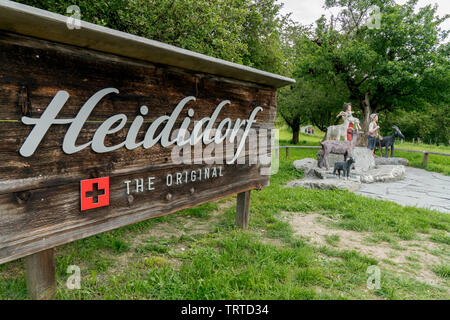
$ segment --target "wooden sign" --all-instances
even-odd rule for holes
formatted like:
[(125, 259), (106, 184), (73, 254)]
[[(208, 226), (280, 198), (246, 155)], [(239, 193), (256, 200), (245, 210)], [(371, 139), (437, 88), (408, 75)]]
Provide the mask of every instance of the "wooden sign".
[(239, 192), (237, 221), (245, 228), (248, 222), (249, 190), (262, 188), (268, 185), (270, 176), (262, 173), (271, 163), (258, 160), (271, 152), (270, 138), (276, 114), (276, 88), (292, 82), (292, 80), (83, 22), (79, 30), (67, 30), (65, 17), (15, 3), (1, 3), (0, 11), (0, 263), (43, 252), (49, 257), (48, 250), (56, 246), (151, 218), (164, 215)]

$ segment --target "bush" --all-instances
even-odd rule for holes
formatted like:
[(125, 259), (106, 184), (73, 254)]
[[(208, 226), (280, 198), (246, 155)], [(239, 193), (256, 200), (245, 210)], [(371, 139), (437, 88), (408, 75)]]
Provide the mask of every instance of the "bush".
[(406, 140), (410, 141), (419, 139), (425, 143), (449, 145), (450, 141), (450, 118), (448, 106), (440, 105), (442, 106), (431, 106), (419, 111), (412, 111), (408, 112), (403, 110), (398, 111), (394, 113), (385, 112), (380, 116), (381, 132), (382, 135), (390, 135), (393, 133), (392, 126), (397, 125), (405, 136)]

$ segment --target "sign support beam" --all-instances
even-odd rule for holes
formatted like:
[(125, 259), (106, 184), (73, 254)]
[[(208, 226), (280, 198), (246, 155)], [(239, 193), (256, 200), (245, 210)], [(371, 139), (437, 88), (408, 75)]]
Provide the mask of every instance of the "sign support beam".
[(54, 253), (54, 249), (52, 248), (30, 255), (25, 258), (26, 268), (26, 278), (29, 297), (34, 300), (50, 300), (55, 298), (56, 292), (56, 277)]
[(246, 192), (238, 193), (237, 196), (236, 219), (236, 224), (240, 227), (246, 230), (248, 227), (250, 212), (250, 192), (252, 191), (244, 191)]

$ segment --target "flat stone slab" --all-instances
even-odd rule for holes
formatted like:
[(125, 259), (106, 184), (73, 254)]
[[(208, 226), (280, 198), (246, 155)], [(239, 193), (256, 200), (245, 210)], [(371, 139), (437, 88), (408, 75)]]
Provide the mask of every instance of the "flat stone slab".
[(376, 166), (387, 165), (400, 165), (407, 166), (409, 165), (409, 161), (407, 159), (403, 158), (389, 158), (381, 157), (377, 157), (376, 156), (375, 161)]
[[(325, 168), (320, 168), (316, 167), (312, 169), (313, 175), (315, 177), (321, 179), (343, 179), (345, 178), (342, 174), (340, 178), (339, 177), (339, 176), (333, 174), (333, 169), (326, 170), (328, 169)], [(359, 173), (354, 170), (351, 170), (349, 177), (349, 179), (354, 181), (359, 182), (361, 181)]]
[[(349, 179), (356, 182), (367, 183), (383, 182), (396, 181), (403, 179), (405, 175), (405, 167), (400, 165), (384, 165), (376, 168), (365, 171), (361, 171), (351, 170), (349, 177)], [(320, 179), (338, 179), (338, 176), (334, 175), (332, 169), (327, 170), (324, 168), (320, 168), (316, 167), (311, 170), (314, 174), (314, 176)]]
[(374, 198), (392, 201), (405, 206), (413, 206), (422, 208), (426, 208), (443, 212), (450, 213), (450, 176), (446, 176), (441, 174), (415, 168), (407, 167), (405, 175), (403, 180), (392, 182), (382, 183), (362, 184), (360, 189), (354, 193)]
[(351, 191), (353, 192), (358, 190), (361, 186), (361, 183), (355, 181), (342, 179), (298, 179), (300, 180), (295, 180), (288, 183), (287, 186), (292, 188), (299, 187), (310, 189), (328, 190), (339, 189)]
[(405, 167), (402, 165), (385, 165), (363, 172), (355, 172), (355, 174), (359, 175), (362, 183), (368, 184), (378, 182), (389, 182), (401, 180), (405, 177)]

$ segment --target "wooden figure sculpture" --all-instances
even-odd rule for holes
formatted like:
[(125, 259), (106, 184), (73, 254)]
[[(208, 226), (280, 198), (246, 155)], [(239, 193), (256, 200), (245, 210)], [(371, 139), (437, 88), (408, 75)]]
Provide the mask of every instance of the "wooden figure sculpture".
[(383, 147), (385, 147), (385, 156), (387, 159), (389, 149), (390, 147), (391, 152), (390, 157), (394, 157), (394, 147), (395, 139), (398, 138), (405, 139), (405, 137), (397, 126), (394, 125), (392, 128), (394, 129), (394, 134), (390, 136), (384, 136), (381, 141), (378, 137), (376, 140), (375, 149), (380, 149), (380, 153), (382, 158), (383, 156)]
[(328, 157), (329, 154), (340, 154), (344, 155), (344, 161), (347, 161), (347, 158), (353, 156), (353, 150), (359, 137), (365, 132), (362, 131), (353, 131), (353, 139), (350, 141), (343, 141), (327, 140), (321, 142), (322, 152), (319, 151), (318, 156), (318, 164), (320, 168), (325, 164), (326, 169), (329, 170)]
[(347, 178), (348, 179), (350, 174), (351, 168), (355, 161), (353, 157), (350, 157), (347, 161), (343, 162), (337, 162), (334, 164), (334, 168), (333, 173), (335, 175), (338, 173), (340, 179), (341, 171), (343, 172), (343, 176)]
[(356, 129), (359, 130), (361, 129), (359, 123), (359, 119), (356, 118), (352, 116), (352, 112), (351, 111), (345, 112), (343, 111), (339, 113), (337, 117), (338, 117), (342, 116), (344, 119), (344, 123), (340, 125), (335, 125), (328, 127), (327, 131), (326, 140), (329, 140), (334, 139), (338, 141), (339, 141), (341, 137), (344, 137), (344, 140), (347, 141), (347, 130), (349, 127), (349, 123), (353, 123)]

